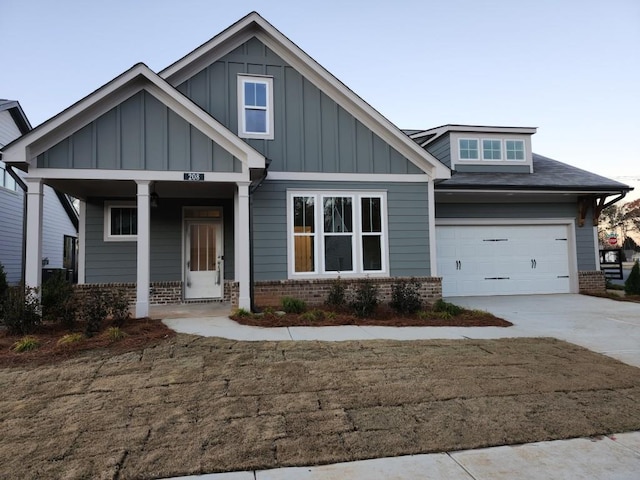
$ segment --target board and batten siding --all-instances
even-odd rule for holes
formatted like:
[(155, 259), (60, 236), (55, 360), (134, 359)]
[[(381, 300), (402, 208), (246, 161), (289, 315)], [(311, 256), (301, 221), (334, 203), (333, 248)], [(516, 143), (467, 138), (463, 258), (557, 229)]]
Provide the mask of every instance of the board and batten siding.
[[(182, 207), (187, 206), (222, 206), (223, 216), (225, 269), (224, 278), (228, 280), (234, 279), (234, 246), (233, 235), (234, 229), (232, 200), (176, 199), (162, 198), (161, 207), (151, 209), (150, 226), (150, 278), (151, 282), (172, 281), (181, 281), (183, 274), (182, 268), (183, 252)], [(86, 283), (116, 283), (136, 281), (136, 266), (137, 252), (136, 241), (117, 242), (104, 242), (104, 199), (91, 199), (87, 202), (86, 215)], [(120, 201), (125, 200), (134, 203), (135, 199), (112, 199)]]
[(195, 127), (189, 123), (146, 91), (142, 90), (38, 156), (37, 161), (38, 168), (86, 169), (90, 168), (107, 169), (170, 171), (237, 172), (242, 170), (241, 162)]
[(422, 173), (418, 168), (346, 111), (261, 42), (254, 37), (178, 86), (179, 90), (233, 132), (238, 133), (238, 110), (237, 79), (240, 73), (273, 76), (274, 120), (274, 140), (253, 139), (244, 141), (271, 160), (270, 171), (403, 174)]
[(378, 192), (383, 191), (387, 192), (390, 276), (415, 277), (430, 275), (428, 199), (427, 183), (339, 182), (271, 181), (267, 180), (254, 194), (253, 233), (254, 271), (255, 281), (287, 279), (287, 190), (339, 191), (369, 190)]
[(596, 270), (595, 260), (596, 256), (593, 228), (590, 221), (591, 211), (587, 213), (586, 221), (584, 227), (579, 227), (576, 217), (577, 207), (576, 203), (514, 203), (510, 204), (490, 203), (463, 204), (449, 203), (436, 203), (436, 219), (453, 218), (504, 218), (508, 219), (569, 218), (575, 220), (575, 229), (577, 264), (579, 271), (589, 271)]

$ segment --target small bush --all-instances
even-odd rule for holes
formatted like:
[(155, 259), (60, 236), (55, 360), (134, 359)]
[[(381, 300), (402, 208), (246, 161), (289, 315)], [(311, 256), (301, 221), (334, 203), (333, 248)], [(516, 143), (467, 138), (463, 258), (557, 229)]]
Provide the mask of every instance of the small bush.
[(252, 313), (246, 309), (242, 308), (238, 308), (233, 312), (233, 316), (242, 317), (251, 317), (252, 315)]
[(442, 299), (438, 299), (433, 306), (433, 311), (438, 312), (444, 312), (448, 313), (452, 316), (459, 315), (464, 312), (463, 308), (458, 306), (451, 303), (446, 302)]
[(356, 316), (362, 318), (370, 316), (375, 310), (378, 304), (378, 288), (370, 279), (365, 279), (360, 281), (355, 292), (354, 298), (350, 305)]
[(109, 307), (107, 303), (108, 299), (106, 295), (100, 290), (95, 289), (90, 291), (83, 302), (82, 313), (87, 323), (85, 335), (90, 338), (95, 334), (100, 331), (102, 324), (109, 312)]
[(127, 334), (118, 327), (116, 326), (112, 326), (107, 329), (105, 333), (108, 339), (112, 342), (118, 341), (124, 338)]
[(20, 353), (34, 350), (39, 348), (40, 344), (37, 338), (29, 336), (25, 336), (18, 341), (13, 344), (11, 348), (14, 351)]
[(631, 295), (640, 295), (640, 264), (637, 260), (633, 266), (628, 278), (625, 282), (625, 293)]
[(117, 289), (109, 292), (109, 313), (111, 314), (113, 323), (116, 326), (122, 326), (130, 318), (129, 301), (125, 291), (121, 289)]
[(65, 335), (58, 340), (57, 343), (58, 346), (64, 346), (79, 342), (83, 340), (84, 339), (84, 335), (80, 333), (71, 333)]
[(3, 311), (4, 321), (9, 333), (13, 335), (18, 334), (26, 335), (33, 332), (40, 325), (42, 320), (40, 314), (40, 304), (37, 293), (37, 289), (29, 287), (17, 286), (15, 287), (9, 287), (5, 298)]
[(331, 286), (326, 300), (326, 304), (333, 307), (341, 307), (345, 305), (345, 293), (346, 289), (344, 284), (339, 277), (331, 282)]
[(4, 298), (7, 293), (9, 286), (7, 280), (6, 273), (4, 269), (4, 267), (1, 262), (0, 265), (0, 301)]
[(317, 310), (313, 310), (303, 313), (300, 318), (306, 321), (319, 321), (324, 319), (325, 317), (325, 313), (321, 310), (319, 310), (315, 309)]
[(283, 297), (281, 302), (283, 309), (286, 313), (293, 314), (298, 314), (302, 313), (306, 311), (306, 304), (303, 300), (291, 297)]
[(75, 321), (78, 309), (78, 305), (74, 294), (72, 285), (65, 279), (63, 272), (58, 272), (42, 284), (42, 295), (41, 299), (43, 319), (49, 321), (60, 321), (66, 328), (72, 328)]
[(331, 320), (335, 319), (337, 315), (336, 314), (335, 312), (330, 311), (325, 313), (325, 317), (330, 320)]
[(420, 298), (420, 290), (421, 284), (414, 279), (409, 280), (411, 281), (401, 280), (392, 285), (392, 299), (389, 305), (397, 313), (405, 315), (406, 314), (413, 314), (422, 308), (422, 302)]

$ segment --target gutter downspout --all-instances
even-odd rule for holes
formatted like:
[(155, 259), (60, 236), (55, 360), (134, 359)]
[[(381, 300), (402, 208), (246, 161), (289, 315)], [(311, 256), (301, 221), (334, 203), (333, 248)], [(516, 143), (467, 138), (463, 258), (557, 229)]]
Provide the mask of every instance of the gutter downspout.
[(26, 227), (27, 221), (26, 217), (27, 211), (27, 186), (18, 174), (13, 170), (13, 166), (9, 165), (6, 165), (6, 170), (23, 192), (23, 203), (22, 224), (21, 267), (21, 284), (25, 285), (25, 268), (26, 246)]
[(262, 185), (268, 174), (268, 169), (271, 162), (269, 159), (266, 159), (265, 166), (261, 176), (256, 180), (252, 182), (249, 188), (249, 245), (250, 251), (249, 255), (250, 273), (250, 308), (252, 312), (256, 312), (257, 310), (254, 299), (255, 295), (254, 294), (255, 289), (254, 284), (254, 251), (253, 247), (254, 243), (253, 224), (253, 195), (258, 188)]

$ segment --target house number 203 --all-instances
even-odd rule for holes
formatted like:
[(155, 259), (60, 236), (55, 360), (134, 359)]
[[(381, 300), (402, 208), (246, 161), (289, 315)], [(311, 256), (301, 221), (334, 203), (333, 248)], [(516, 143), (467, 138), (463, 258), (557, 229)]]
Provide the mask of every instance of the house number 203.
[(188, 173), (184, 173), (184, 180), (187, 181), (204, 181), (204, 173), (200, 173), (186, 172)]

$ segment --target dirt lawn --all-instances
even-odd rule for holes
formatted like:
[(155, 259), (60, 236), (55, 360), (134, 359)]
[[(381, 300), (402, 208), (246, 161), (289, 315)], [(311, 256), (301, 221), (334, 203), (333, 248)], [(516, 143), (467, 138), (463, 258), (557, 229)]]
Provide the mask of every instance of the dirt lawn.
[(95, 351), (51, 365), (0, 368), (0, 478), (146, 479), (202, 473), (328, 463), (387, 456), (444, 451), (611, 433), (640, 429), (640, 370), (574, 345), (552, 339), (322, 342), (241, 342), (180, 334), (153, 347), (113, 356)]

